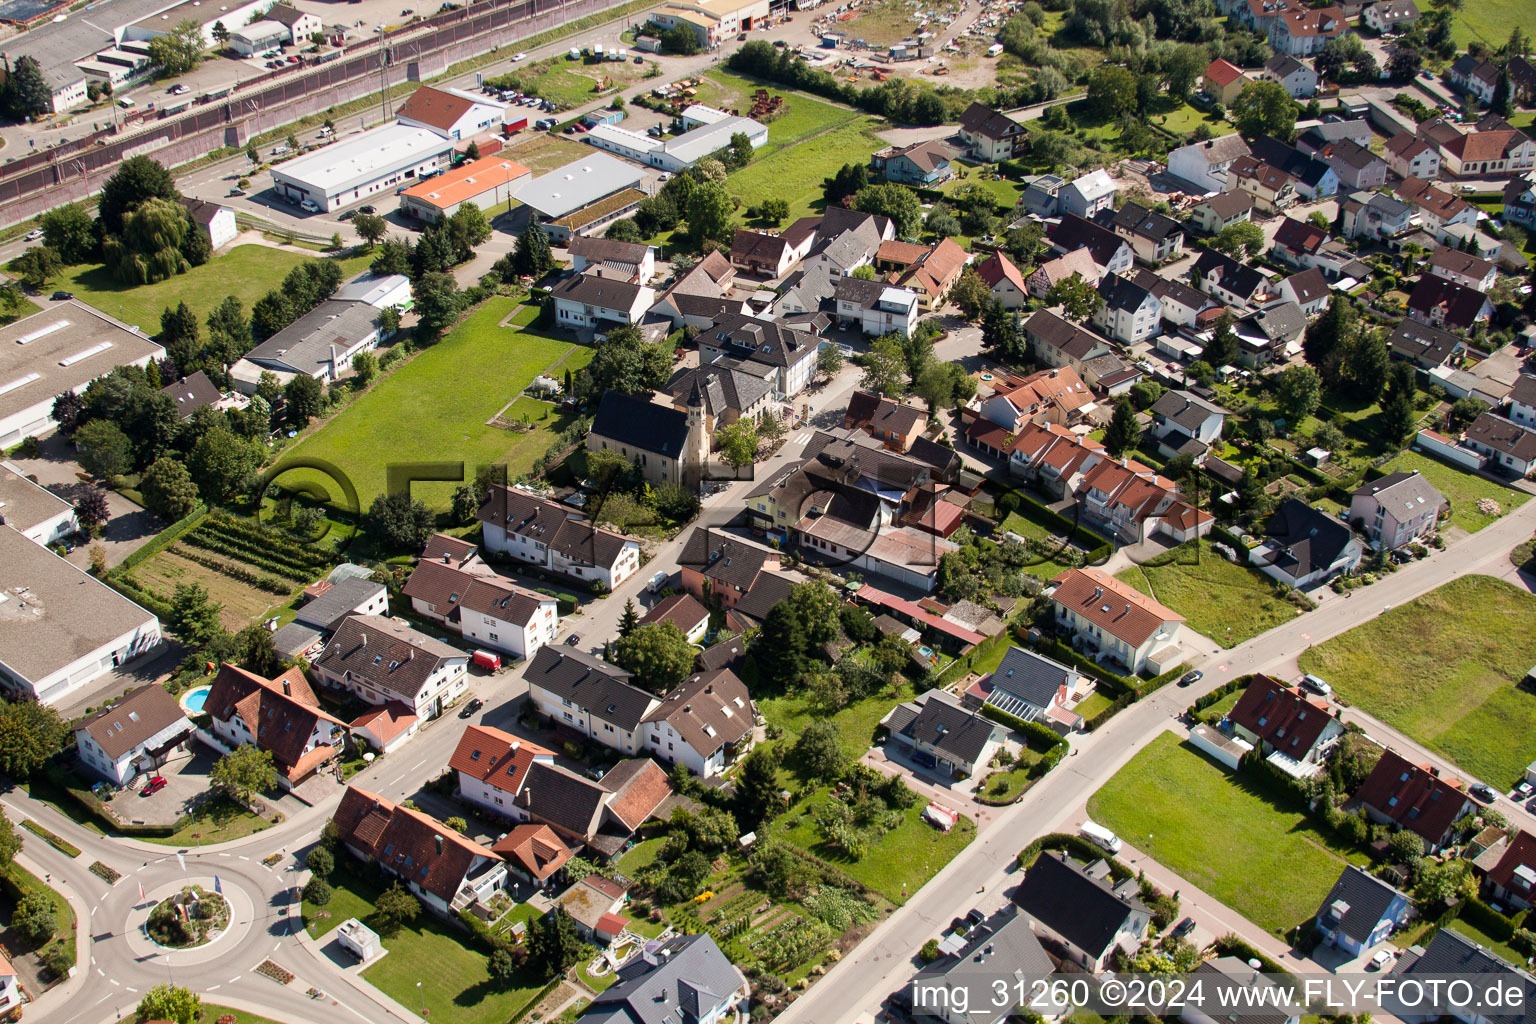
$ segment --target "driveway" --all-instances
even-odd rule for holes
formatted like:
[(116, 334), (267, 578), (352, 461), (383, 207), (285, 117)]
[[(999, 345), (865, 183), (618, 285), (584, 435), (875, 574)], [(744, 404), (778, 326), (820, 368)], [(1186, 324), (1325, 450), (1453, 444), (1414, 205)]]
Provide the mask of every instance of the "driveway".
[(209, 790), (209, 774), (216, 759), (209, 749), (200, 743), (190, 741), (191, 751), (177, 751), (168, 763), (153, 773), (165, 778), (167, 785), (149, 797), (139, 795), (148, 777), (141, 774), (119, 793), (106, 802), (120, 822), (136, 825), (171, 825), (184, 815), (189, 814), (200, 800), (206, 797)]

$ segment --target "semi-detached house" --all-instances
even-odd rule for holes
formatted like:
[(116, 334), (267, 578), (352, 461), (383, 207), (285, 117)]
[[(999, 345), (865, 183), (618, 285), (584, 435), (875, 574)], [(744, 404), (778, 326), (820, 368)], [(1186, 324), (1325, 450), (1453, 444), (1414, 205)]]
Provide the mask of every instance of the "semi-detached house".
[(556, 598), (512, 584), (478, 561), (465, 568), (451, 563), (446, 555), (437, 560), (422, 559), (402, 590), (411, 600), (414, 611), (459, 632), (478, 647), (504, 652), (522, 660), (529, 658), (545, 645), (553, 643), (559, 624)]
[(312, 666), (323, 684), (357, 695), (372, 705), (400, 701), (420, 719), (434, 718), (467, 690), (467, 654), (395, 620), (372, 616), (351, 616), (342, 623)]
[(1474, 804), (1467, 796), (1459, 780), (1443, 777), (1439, 767), (1414, 765), (1390, 748), (1382, 753), (1376, 766), (1355, 794), (1372, 820), (1382, 824), (1395, 825), (1419, 835), (1424, 841), (1427, 853), (1435, 853), (1454, 839), (1456, 822), (1473, 811)]
[(724, 358), (757, 364), (771, 369), (767, 378), (772, 384), (775, 399), (780, 400), (799, 394), (810, 382), (814, 375), (820, 343), (819, 337), (780, 321), (739, 314), (728, 314), (716, 320), (712, 327), (700, 333), (698, 339), (701, 366)]
[(487, 550), (590, 583), (599, 583), (610, 591), (639, 569), (639, 543), (615, 532), (596, 527), (570, 509), (505, 485), (493, 487), (476, 514), (482, 525), (482, 542)]
[(1333, 715), (1326, 701), (1314, 701), (1299, 691), (1262, 674), (1254, 677), (1228, 716), (1236, 736), (1259, 748), (1270, 763), (1294, 778), (1311, 778), (1322, 770), (1329, 750), (1344, 734), (1343, 726)]
[(465, 799), (503, 817), (511, 817), (515, 800), (530, 767), (537, 761), (553, 765), (556, 756), (553, 751), (495, 728), (483, 725), (471, 725), (462, 734), (449, 763), (449, 769), (457, 773), (458, 791)]
[(609, 326), (638, 323), (655, 302), (655, 292), (651, 287), (607, 275), (603, 267), (595, 266), (587, 273), (574, 274), (557, 284), (550, 292), (555, 304), (557, 324), (562, 327), (604, 329)]
[(1109, 657), (1134, 674), (1147, 669), (1157, 673), (1173, 666), (1181, 655), (1178, 639), (1184, 617), (1099, 569), (1070, 569), (1055, 578), (1050, 595), (1058, 624), (1074, 635), (1096, 646), (1104, 657)]

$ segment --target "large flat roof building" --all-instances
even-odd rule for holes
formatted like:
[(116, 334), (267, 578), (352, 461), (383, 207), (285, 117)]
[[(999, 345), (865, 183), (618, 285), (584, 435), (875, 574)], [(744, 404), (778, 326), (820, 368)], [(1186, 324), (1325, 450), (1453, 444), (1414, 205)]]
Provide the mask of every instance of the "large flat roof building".
[(668, 172), (677, 172), (730, 145), (735, 134), (746, 134), (755, 149), (767, 143), (768, 131), (766, 126), (750, 118), (733, 115), (695, 103), (684, 112), (685, 124), (690, 120), (697, 126), (672, 139), (661, 140), (614, 125), (596, 125), (584, 136), (587, 142), (597, 147)]
[(273, 167), (271, 173), (278, 194), (311, 201), (324, 211), (334, 210), (400, 186), (414, 184), (421, 176), (447, 166), (453, 150), (453, 140), (433, 129), (391, 122)]
[(579, 160), (524, 183), (516, 194), (517, 200), (531, 208), (545, 219), (554, 220), (568, 215), (610, 195), (638, 186), (646, 177), (643, 170), (616, 158), (599, 153), (592, 153)]
[(531, 170), (509, 159), (492, 156), (467, 162), (454, 169), (416, 184), (401, 194), (400, 211), (431, 223), (453, 215), (466, 203), (473, 203), (491, 218), (503, 211), (520, 187), (531, 178)]
[(121, 365), (142, 366), (165, 355), (163, 348), (135, 329), (76, 300), (51, 302), (46, 309), (0, 329), (0, 447), (10, 447), (28, 436), (43, 434), (54, 426), (52, 407), (55, 397), (65, 391), (82, 392), (91, 381)]
[(162, 637), (156, 616), (13, 528), (0, 526), (0, 689), (14, 699), (32, 699), (54, 706), (104, 674), (155, 647)]
[(301, 373), (326, 381), (334, 381), (349, 372), (353, 355), (375, 347), (380, 339), (381, 328), (376, 307), (364, 301), (345, 301), (329, 299), (247, 353), (230, 371), (243, 391), (247, 386), (253, 390), (262, 370), (271, 370), (284, 382)]
[(78, 529), (73, 506), (67, 501), (28, 479), (14, 466), (7, 462), (0, 462), (0, 526), (11, 527), (36, 543), (48, 546)]
[(21, 56), (30, 56), (37, 60), (50, 89), (53, 111), (59, 113), (86, 104), (88, 76), (77, 64), (88, 61), (96, 52), (116, 46), (119, 40), (118, 31), (113, 25), (121, 26), (151, 15), (171, 5), (164, 0), (111, 0), (109, 6), (98, 5), (96, 11), (38, 25), (7, 41), (4, 49), (12, 64)]
[[(243, 3), (196, 0), (182, 0), (177, 3), (165, 6), (129, 24), (123, 24), (114, 32), (116, 44), (129, 40), (148, 41), (158, 36), (168, 34), (180, 21), (191, 20), (199, 25), (205, 42), (210, 48), (216, 45), (214, 25), (221, 24), (232, 32), (262, 15), (270, 5), (269, 0), (253, 0)], [(110, 10), (117, 10), (115, 2)]]

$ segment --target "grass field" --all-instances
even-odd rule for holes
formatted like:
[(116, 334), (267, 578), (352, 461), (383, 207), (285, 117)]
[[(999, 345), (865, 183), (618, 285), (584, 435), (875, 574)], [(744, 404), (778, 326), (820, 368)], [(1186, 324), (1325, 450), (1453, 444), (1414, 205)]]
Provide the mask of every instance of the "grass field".
[(603, 94), (612, 92), (643, 77), (650, 65), (637, 65), (630, 61), (587, 64), (581, 61), (572, 61), (563, 55), (518, 67), (509, 73), (495, 78), (496, 84), (548, 100), (563, 109), (580, 106)]
[[(278, 1024), (280, 1023), (270, 1018), (220, 1005), (214, 1004), (204, 1000), (201, 1005), (203, 1022), (216, 1022), (228, 1016), (233, 1018), (233, 1024)], [(131, 1015), (121, 1019), (120, 1024), (137, 1024), (138, 1019), (136, 1015)]]
[(1518, 25), (1529, 35), (1536, 34), (1536, 7), (1526, 0), (1477, 0), (1462, 7), (1453, 24), (1453, 36), (1458, 48), (1464, 48), (1471, 41), (1478, 40), (1496, 49), (1508, 40), (1512, 29)]
[(886, 144), (873, 133), (872, 121), (848, 124), (765, 155), (761, 149), (751, 164), (727, 177), (726, 187), (747, 204), (773, 198), (784, 199), (789, 205), (788, 223), (799, 217), (810, 215), (821, 201), (823, 179), (832, 176), (846, 163), (864, 163), (871, 154)]
[(538, 133), (515, 145), (500, 152), (508, 158), (527, 167), (536, 175), (543, 174), (580, 159), (593, 151), (593, 147), (573, 141), (558, 134)]
[(1145, 747), (1088, 801), (1091, 818), (1267, 930), (1279, 935), (1314, 914), (1344, 866), (1344, 853), (1307, 825), (1299, 809), (1282, 809), (1243, 788), (1239, 779), (1179, 740), (1172, 732), (1164, 732)]
[[(903, 684), (896, 693), (881, 693), (853, 702), (832, 716), (832, 721), (837, 725), (844, 754), (853, 759), (862, 756), (872, 745), (875, 729), (881, 718), (897, 704), (914, 696), (910, 686)], [(759, 705), (766, 720), (782, 731), (782, 738), (777, 741), (780, 751), (788, 750), (808, 725), (824, 715), (810, 706), (807, 700), (798, 695), (759, 698)]]
[(1456, 918), (1449, 923), (1448, 927), (1478, 943), (1509, 963), (1519, 965), (1525, 961), (1525, 956), (1517, 951), (1507, 943), (1501, 942), (1464, 919)]
[(857, 18), (838, 24), (838, 31), (845, 33), (849, 39), (862, 39), (871, 46), (881, 47), (900, 42), (914, 34), (917, 27), (913, 15), (917, 8), (905, 0), (879, 0), (872, 4), (867, 3), (860, 8)]
[(753, 95), (759, 87), (784, 98), (780, 115), (768, 123), (768, 144), (757, 151), (760, 156), (832, 127), (858, 120), (864, 116), (860, 112), (803, 94), (787, 91), (783, 87), (723, 71), (713, 71), (702, 78), (695, 101), (723, 109), (738, 109), (744, 116), (751, 107)]
[(26, 869), (13, 862), (3, 868), (7, 880), (22, 894), (41, 893), (48, 898), (54, 909), (54, 936), (34, 951), (41, 957), (45, 956), (55, 947), (63, 947), (71, 963), (76, 959), (76, 945), (75, 916), (64, 896)]
[(211, 600), (221, 606), (220, 620), (228, 630), (238, 631), (271, 606), (285, 602), (284, 596), (260, 589), (188, 559), (167, 548), (155, 554), (145, 562), (133, 569), (131, 575), (141, 586), (168, 599), (178, 583), (199, 583), (206, 587)]
[[(505, 461), (514, 475), (527, 469), (535, 457), (543, 453), (566, 422), (564, 415), (537, 420), (535, 429), (521, 433), (487, 425), (538, 374), (559, 365), (556, 374), (585, 365), (593, 350), (565, 339), (527, 328), (537, 316), (537, 309), (500, 296), (489, 300), (441, 341), (365, 392), (330, 422), (290, 450), (290, 454), (327, 459), (351, 477), (364, 510), (385, 488), (386, 466), (391, 462), (463, 460), (467, 480), (480, 465)], [(415, 485), (412, 494), (435, 508), (445, 508), (456, 481)], [(298, 487), (305, 479), (301, 471), (283, 477)], [(511, 314), (511, 326), (499, 326)]]
[(193, 813), (191, 822), (172, 835), (163, 837), (143, 837), (145, 841), (165, 846), (180, 847), (209, 845), (239, 839), (270, 827), (271, 822), (233, 803), (224, 797), (214, 797)]
[[(73, 291), (78, 299), (153, 335), (159, 333), (162, 310), (184, 300), (196, 314), (199, 324), (228, 294), (239, 298), (248, 315), (255, 301), (279, 284), (291, 268), (306, 260), (322, 257), (255, 244), (239, 245), (187, 273), (149, 285), (133, 286), (115, 280), (106, 269), (96, 264), (67, 267), (49, 286)], [(341, 260), (344, 281), (365, 269), (373, 257), (364, 255)]]
[[(1026, 538), (1047, 541), (1054, 545), (1068, 544), (1080, 551), (1088, 550), (1078, 543), (1068, 541), (1042, 524), (1017, 512), (1012, 512), (1003, 520), (995, 537), (1000, 538), (1010, 532)], [(1065, 562), (1037, 554), (1032, 557), (1038, 560), (1024, 566), (1025, 572), (1042, 580), (1052, 579), (1071, 566)]]
[(1179, 547), (1172, 563), (1154, 567), (1136, 566), (1118, 573), (1116, 577), (1186, 617), (1188, 627), (1226, 647), (1232, 647), (1295, 617), (1296, 607), (1277, 596), (1274, 583), (1255, 569), (1233, 564), (1211, 549), (1208, 542), (1200, 542), (1198, 553), (1193, 543)]
[(1524, 504), (1530, 496), (1527, 492), (1508, 488), (1493, 481), (1413, 451), (1405, 451), (1382, 467), (1384, 472), (1418, 471), (1449, 500), (1451, 508), (1450, 523), (1470, 532), (1478, 531), (1498, 518), (1484, 514), (1477, 509), (1476, 502), (1480, 497), (1495, 500), (1506, 513)]
[(1302, 669), (1328, 679), (1342, 698), (1447, 757), (1500, 790), (1513, 785), (1536, 754), (1536, 695), (1519, 684), (1536, 661), (1536, 596), (1489, 576), (1464, 576), (1307, 651), (1299, 658)]

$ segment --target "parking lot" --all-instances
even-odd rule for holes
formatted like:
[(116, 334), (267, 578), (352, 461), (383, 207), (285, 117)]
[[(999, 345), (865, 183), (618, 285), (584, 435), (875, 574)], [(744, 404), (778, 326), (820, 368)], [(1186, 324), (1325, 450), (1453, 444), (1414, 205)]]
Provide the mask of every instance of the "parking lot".
[[(125, 789), (105, 801), (115, 815), (122, 823), (137, 825), (170, 825), (191, 811), (198, 800), (208, 796), (209, 775), (216, 759), (207, 747), (189, 740), (190, 751), (177, 751), (170, 761), (153, 773), (140, 775)], [(167, 779), (167, 784), (149, 797), (140, 795), (147, 781), (153, 774)]]

